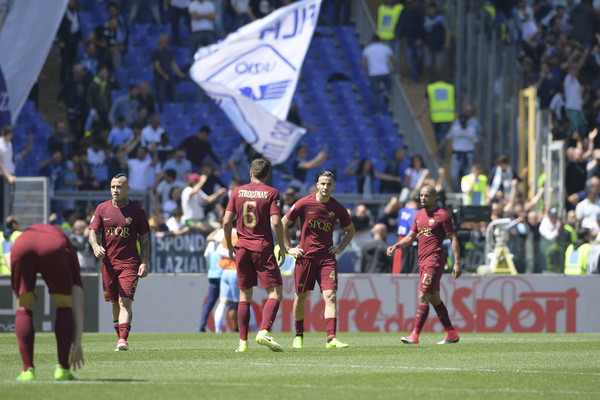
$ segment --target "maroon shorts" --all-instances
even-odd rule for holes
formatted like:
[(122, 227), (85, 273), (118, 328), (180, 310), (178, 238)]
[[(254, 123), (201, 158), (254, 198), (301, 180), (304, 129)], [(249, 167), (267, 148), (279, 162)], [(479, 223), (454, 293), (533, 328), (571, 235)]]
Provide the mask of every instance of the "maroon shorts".
[(102, 274), (104, 297), (106, 302), (118, 302), (119, 297), (128, 298), (134, 301), (134, 295), (137, 287), (139, 266), (135, 265), (119, 267), (108, 267), (103, 265), (102, 270)]
[(440, 280), (443, 274), (444, 270), (444, 265), (429, 265), (427, 266), (423, 266), (419, 268), (420, 276), (419, 291), (432, 294), (440, 290)]
[(337, 270), (337, 262), (335, 257), (328, 258), (310, 259), (302, 257), (296, 260), (294, 272), (295, 284), (296, 293), (303, 293), (314, 289), (316, 281), (319, 285), (321, 290), (337, 290), (338, 277)]
[(11, 281), (14, 293), (18, 296), (35, 290), (36, 276), (38, 271), (46, 283), (50, 294), (71, 295), (74, 283), (82, 287), (79, 264), (76, 253), (71, 244), (65, 240), (59, 235), (55, 236), (41, 235), (31, 231), (25, 231), (11, 247)]
[(243, 248), (236, 248), (236, 259), (238, 288), (243, 289), (248, 289), (257, 286), (259, 278), (262, 288), (269, 288), (282, 285), (282, 279), (280, 270), (273, 251), (260, 252), (250, 251)]

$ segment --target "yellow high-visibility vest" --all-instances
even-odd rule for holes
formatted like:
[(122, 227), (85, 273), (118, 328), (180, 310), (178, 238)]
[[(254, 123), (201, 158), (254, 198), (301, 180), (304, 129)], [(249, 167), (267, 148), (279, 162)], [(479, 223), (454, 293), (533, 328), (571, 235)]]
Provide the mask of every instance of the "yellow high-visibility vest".
[(575, 230), (571, 225), (567, 224), (566, 223), (563, 227), (570, 235), (571, 243), (575, 243), (577, 239), (577, 234)]
[(586, 274), (587, 266), (587, 257), (591, 249), (591, 244), (585, 243), (576, 249), (574, 249), (574, 244), (570, 244), (567, 248), (565, 255), (565, 265), (564, 274), (569, 275), (577, 275)]
[[(478, 176), (478, 180), (473, 186), (471, 194), (467, 195), (465, 200), (467, 205), (485, 205), (485, 198), (487, 183), (487, 176), (480, 174)], [(469, 185), (473, 184), (475, 178), (470, 174), (462, 177), (461, 182), (469, 183)]]
[(22, 231), (14, 231), (10, 236), (9, 240), (5, 240), (3, 232), (0, 231), (0, 275), (10, 275), (11, 273), (10, 269), (6, 265), (4, 258), (4, 254), (10, 252), (12, 245), (17, 238), (21, 235)]
[(442, 81), (437, 81), (427, 86), (427, 90), (430, 112), (431, 121), (435, 123), (452, 122), (455, 120), (455, 90), (452, 84)]
[(377, 33), (378, 37), (382, 40), (392, 40), (395, 35), (395, 31), (399, 17), (404, 7), (402, 4), (397, 4), (392, 7), (383, 4), (379, 6), (378, 13), (378, 18)]

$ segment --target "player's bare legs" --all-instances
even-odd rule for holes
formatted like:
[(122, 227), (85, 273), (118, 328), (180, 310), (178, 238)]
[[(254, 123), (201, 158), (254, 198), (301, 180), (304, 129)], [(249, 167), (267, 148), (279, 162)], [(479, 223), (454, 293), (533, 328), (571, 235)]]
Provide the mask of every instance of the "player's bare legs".
[(454, 328), (449, 318), (447, 309), (441, 299), (439, 290), (433, 293), (430, 293), (419, 291), (419, 304), (416, 317), (414, 330), (408, 338), (402, 338), (402, 342), (410, 344), (418, 344), (419, 335), (429, 313), (430, 303), (434, 308), (440, 321), (446, 329), (447, 334), (444, 340), (438, 343), (439, 344), (455, 343), (459, 341), (459, 337)]
[(305, 318), (305, 302), (309, 293), (308, 291), (303, 293), (295, 293), (294, 298), (293, 307), (293, 311), (295, 327), (295, 337), (293, 342), (292, 347), (296, 349), (303, 349), (304, 316)]
[(324, 316), (325, 319), (332, 318), (337, 318), (337, 314), (336, 301), (337, 299), (336, 294), (336, 290), (323, 290), (323, 298), (325, 303)]
[(120, 306), (118, 302), (113, 302), (112, 305), (113, 326), (117, 335), (119, 335), (119, 322)]

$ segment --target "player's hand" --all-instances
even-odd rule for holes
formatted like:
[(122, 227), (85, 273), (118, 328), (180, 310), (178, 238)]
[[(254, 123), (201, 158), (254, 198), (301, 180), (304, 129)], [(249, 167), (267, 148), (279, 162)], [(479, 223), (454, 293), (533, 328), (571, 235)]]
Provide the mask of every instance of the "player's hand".
[(457, 279), (461, 276), (462, 272), (462, 271), (461, 267), (459, 263), (455, 263), (453, 267), (453, 274), (455, 279)]
[(99, 246), (101, 245), (97, 246), (93, 249), (94, 254), (98, 259), (102, 259), (106, 255), (106, 251), (103, 246)]
[(279, 249), (278, 260), (278, 265), (280, 266), (284, 263), (286, 256), (286, 252), (284, 247), (282, 246), (281, 245)]
[(304, 250), (298, 247), (294, 247), (296, 248), (290, 248), (287, 253), (296, 258), (301, 257), (304, 255)]
[(396, 250), (395, 245), (394, 247), (393, 245), (388, 247), (386, 252), (388, 256), (392, 256), (395, 250)]
[(139, 267), (138, 274), (139, 277), (143, 278), (147, 276), (148, 275), (148, 271), (147, 264), (145, 263), (141, 263)]
[(329, 253), (333, 255), (338, 255), (342, 253), (344, 251), (339, 248), (335, 246), (331, 246), (329, 249)]
[(73, 347), (71, 357), (71, 365), (73, 369), (74, 370), (78, 370), (77, 369), (82, 367), (85, 363), (83, 355), (83, 350), (81, 344), (77, 344), (79, 345), (73, 345)]
[(229, 258), (233, 260), (235, 260), (236, 255), (235, 248), (232, 248), (228, 250), (229, 252)]

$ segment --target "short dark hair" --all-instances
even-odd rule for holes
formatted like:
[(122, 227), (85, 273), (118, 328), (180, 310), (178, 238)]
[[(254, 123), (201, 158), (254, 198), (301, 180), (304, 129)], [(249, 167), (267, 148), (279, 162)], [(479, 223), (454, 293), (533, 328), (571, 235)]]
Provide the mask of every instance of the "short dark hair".
[(499, 164), (509, 164), (509, 158), (507, 154), (503, 154), (498, 157), (497, 162)]
[(270, 169), (271, 165), (269, 161), (263, 158), (257, 158), (252, 161), (250, 169), (253, 176), (257, 179), (262, 181), (266, 179), (270, 173)]
[(126, 119), (124, 115), (120, 115), (117, 117), (117, 121), (119, 124), (126, 121)]
[(128, 179), (126, 175), (123, 173), (119, 173), (112, 178), (114, 181), (114, 179), (118, 179), (122, 177), (126, 177), (124, 178)]
[(2, 127), (1, 132), (1, 136), (5, 136), (6, 135), (13, 132), (13, 130), (12, 126), (8, 125), (6, 125)]
[(206, 126), (208, 125), (204, 125), (200, 127), (199, 132), (204, 132), (208, 135), (209, 135), (211, 131), (210, 127)]
[(328, 170), (322, 170), (318, 175), (317, 181), (320, 177), (324, 177), (331, 178), (334, 182), (335, 180), (335, 174), (332, 172)]
[(165, 171), (165, 175), (170, 177), (174, 179), (175, 179), (177, 175), (175, 170), (171, 168), (170, 168)]

